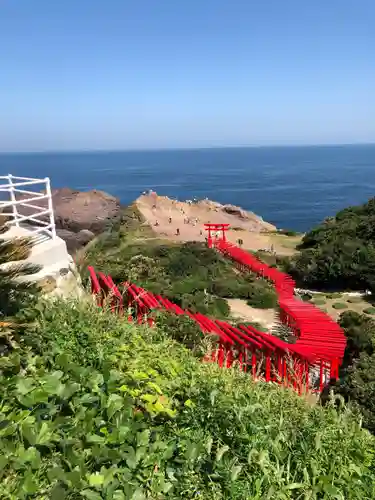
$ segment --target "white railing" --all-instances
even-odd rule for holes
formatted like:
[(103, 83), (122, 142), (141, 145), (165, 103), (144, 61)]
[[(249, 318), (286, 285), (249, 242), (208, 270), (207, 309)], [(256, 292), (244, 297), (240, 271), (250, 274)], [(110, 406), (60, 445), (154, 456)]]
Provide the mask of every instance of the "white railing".
[[(8, 194), (8, 199), (0, 200), (0, 212), (12, 219), (5, 223), (6, 225), (20, 227), (22, 223), (27, 224), (27, 228), (34, 234), (46, 234), (50, 235), (52, 239), (56, 239), (56, 232), (50, 182), (50, 178), (38, 179), (23, 177), (19, 177), (9, 174), (6, 176), (0, 176), (0, 193)], [(37, 185), (43, 185), (41, 191), (37, 192), (26, 189), (20, 189), (21, 187)], [(28, 215), (22, 215), (22, 207), (35, 210)], [(46, 207), (35, 205), (39, 200), (47, 200)], [(3, 209), (11, 207), (13, 211), (4, 213)], [(18, 192), (23, 196), (17, 198)], [(47, 222), (45, 216), (49, 216)], [(6, 183), (1, 182), (6, 181)]]

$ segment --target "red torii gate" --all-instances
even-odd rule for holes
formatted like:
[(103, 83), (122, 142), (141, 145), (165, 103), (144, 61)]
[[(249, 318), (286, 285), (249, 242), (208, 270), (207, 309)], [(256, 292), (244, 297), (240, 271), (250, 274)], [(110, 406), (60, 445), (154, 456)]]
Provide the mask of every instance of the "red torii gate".
[[(205, 230), (208, 231), (208, 235), (207, 242), (209, 248), (211, 248), (214, 240), (226, 241), (226, 232), (229, 228), (230, 224), (209, 223), (205, 223), (204, 226), (205, 226)], [(218, 233), (216, 232), (221, 232), (221, 238), (212, 237), (212, 234)]]

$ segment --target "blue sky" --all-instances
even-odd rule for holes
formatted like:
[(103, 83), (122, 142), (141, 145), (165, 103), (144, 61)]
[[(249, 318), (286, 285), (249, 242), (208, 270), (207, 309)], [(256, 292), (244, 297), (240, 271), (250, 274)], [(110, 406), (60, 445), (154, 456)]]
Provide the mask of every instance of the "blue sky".
[(375, 0), (369, 0), (131, 0), (0, 0), (0, 151), (158, 148), (368, 142), (375, 142)]

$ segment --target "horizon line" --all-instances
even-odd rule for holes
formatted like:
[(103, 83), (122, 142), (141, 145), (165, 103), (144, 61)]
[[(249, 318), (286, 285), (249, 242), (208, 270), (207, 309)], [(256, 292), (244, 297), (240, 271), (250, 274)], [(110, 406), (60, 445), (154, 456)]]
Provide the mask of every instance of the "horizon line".
[(322, 147), (337, 147), (360, 146), (375, 146), (375, 141), (373, 142), (356, 142), (334, 143), (318, 143), (296, 144), (281, 144), (259, 145), (239, 145), (217, 146), (177, 147), (123, 148), (118, 148), (108, 149), (104, 148), (94, 149), (89, 149), (85, 148), (79, 149), (67, 149), (63, 150), (57, 149), (13, 151), (0, 151), (0, 155), (18, 155), (41, 154), (76, 154), (99, 153), (116, 153), (139, 152), (155, 152), (178, 151), (196, 151), (207, 150), (230, 149), (250, 149), (295, 148)]

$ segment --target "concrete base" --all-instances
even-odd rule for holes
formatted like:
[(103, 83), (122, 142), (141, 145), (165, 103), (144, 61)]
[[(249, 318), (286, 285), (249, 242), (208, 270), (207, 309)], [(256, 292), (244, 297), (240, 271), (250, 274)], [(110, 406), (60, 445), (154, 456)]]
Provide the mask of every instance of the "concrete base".
[[(73, 260), (67, 250), (66, 244), (61, 238), (57, 237), (53, 240), (49, 235), (39, 234), (35, 235), (26, 227), (19, 227), (13, 226), (0, 237), (5, 240), (23, 237), (32, 238), (35, 243), (28, 258), (21, 262), (37, 265), (41, 268), (38, 272), (21, 278), (22, 280), (33, 281), (39, 283), (43, 291), (47, 294), (70, 297), (74, 296), (79, 297), (83, 294), (83, 290), (80, 277), (77, 271)], [(11, 265), (14, 263), (9, 263), (6, 265)]]

